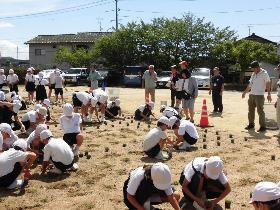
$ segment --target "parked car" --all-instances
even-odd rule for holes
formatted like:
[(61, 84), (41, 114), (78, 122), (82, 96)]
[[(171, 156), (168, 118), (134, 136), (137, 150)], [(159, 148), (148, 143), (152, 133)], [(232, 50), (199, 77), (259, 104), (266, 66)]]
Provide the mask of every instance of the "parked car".
[(83, 83), (88, 83), (88, 80), (89, 72), (87, 68), (71, 68), (69, 69), (64, 71), (65, 75), (64, 74), (65, 84), (72, 84), (79, 85)]
[(192, 76), (196, 78), (197, 82), (199, 88), (210, 88), (211, 73), (211, 69), (207, 68), (196, 68), (192, 70)]
[(170, 80), (171, 72), (169, 71), (163, 71), (158, 74), (158, 78), (156, 82), (156, 87), (159, 88), (164, 88), (168, 87), (166, 86), (167, 84)]
[(122, 71), (118, 70), (116, 70), (112, 69), (108, 71), (108, 74), (106, 80), (108, 86), (114, 86), (123, 85), (124, 76)]
[(142, 76), (144, 72), (147, 68), (148, 67), (140, 66), (125, 66), (124, 69), (124, 85), (127, 86), (136, 86), (141, 87), (142, 81)]

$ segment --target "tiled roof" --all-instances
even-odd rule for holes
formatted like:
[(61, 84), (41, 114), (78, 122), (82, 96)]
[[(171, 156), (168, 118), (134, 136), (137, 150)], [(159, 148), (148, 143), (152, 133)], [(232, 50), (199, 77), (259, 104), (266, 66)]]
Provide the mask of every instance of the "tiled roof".
[(69, 34), (49, 35), (39, 35), (36, 37), (26, 42), (25, 44), (48, 44), (67, 43), (93, 43), (99, 38), (103, 36), (106, 36), (111, 34), (111, 32), (83, 32), (81, 33), (73, 34)]

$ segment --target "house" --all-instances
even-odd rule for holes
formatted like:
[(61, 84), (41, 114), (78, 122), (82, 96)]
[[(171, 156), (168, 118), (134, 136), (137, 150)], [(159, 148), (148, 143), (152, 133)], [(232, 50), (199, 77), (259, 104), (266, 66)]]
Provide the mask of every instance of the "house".
[(257, 34), (253, 33), (249, 36), (242, 39), (249, 40), (265, 44), (272, 44), (276, 46), (277, 44), (277, 43), (272, 41), (256, 35)]
[(94, 45), (97, 39), (103, 36), (111, 35), (111, 32), (80, 32), (82, 33), (72, 34), (46, 35), (40, 35), (24, 43), (29, 45), (29, 53), (30, 65), (40, 69), (47, 68), (51, 68), (56, 65), (55, 58), (57, 50), (61, 46), (73, 49), (77, 47), (82, 47), (86, 49), (91, 49)]

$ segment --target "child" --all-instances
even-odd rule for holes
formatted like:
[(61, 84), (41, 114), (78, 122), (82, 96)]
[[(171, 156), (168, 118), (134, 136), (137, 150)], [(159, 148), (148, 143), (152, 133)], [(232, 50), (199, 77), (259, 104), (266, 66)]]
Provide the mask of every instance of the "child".
[(45, 107), (41, 107), (35, 111), (34, 110), (27, 112), (24, 116), (23, 114), (22, 121), (22, 122), (25, 127), (26, 132), (27, 130), (27, 134), (29, 134), (34, 131), (37, 125), (40, 124), (45, 124), (47, 113), (47, 109)]
[(168, 118), (172, 118), (170, 117), (174, 116), (181, 120), (181, 116), (179, 114), (177, 110), (171, 107), (168, 107), (164, 105), (161, 105), (160, 109), (160, 113), (161, 111), (162, 115), (167, 117)]
[(28, 97), (29, 103), (33, 103), (35, 89), (35, 76), (34, 76), (31, 68), (28, 68), (27, 71), (27, 73), (25, 77), (25, 88), (28, 93)]
[(63, 108), (63, 111), (64, 115), (60, 117), (59, 122), (63, 131), (64, 134), (63, 139), (72, 149), (74, 145), (76, 145), (74, 149), (73, 150), (74, 156), (78, 156), (79, 154), (79, 149), (83, 143), (84, 137), (81, 133), (81, 129), (80, 128), (82, 121), (80, 114), (76, 113), (73, 113), (73, 107), (70, 103), (66, 103)]
[(81, 115), (84, 122), (90, 122), (89, 118), (87, 117), (88, 115), (88, 110), (91, 106), (91, 100), (93, 100), (93, 96), (91, 94), (84, 92), (75, 92), (74, 94), (73, 92), (72, 100), (74, 108), (74, 112), (78, 113), (78, 109), (81, 108)]
[(18, 84), (19, 80), (17, 75), (15, 74), (13, 69), (10, 69), (9, 71), (9, 75), (7, 77), (7, 83), (10, 89), (10, 92), (16, 91), (14, 92), (18, 93)]
[(105, 114), (107, 103), (108, 97), (105, 91), (100, 91), (102, 92), (93, 92), (93, 96), (97, 98), (98, 102), (97, 103), (99, 110), (101, 113), (101, 122), (105, 121)]
[(12, 147), (12, 145), (17, 139), (18, 141), (18, 138), (16, 134), (12, 129), (10, 125), (6, 123), (1, 123), (0, 126), (0, 131), (2, 135), (3, 139), (3, 143), (2, 148), (3, 151), (7, 150)]
[(52, 120), (53, 122), (57, 122), (53, 119), (52, 119), (50, 111), (51, 103), (49, 99), (44, 99), (43, 104), (42, 102), (42, 107), (44, 107), (48, 110), (47, 111), (46, 121), (49, 122)]
[(118, 115), (121, 116), (120, 100), (121, 99), (117, 99), (114, 101), (112, 101), (108, 103), (105, 113), (105, 117), (110, 118), (114, 118), (118, 116)]
[(6, 84), (6, 80), (5, 71), (4, 69), (0, 69), (0, 90), (2, 90), (3, 86), (7, 85)]
[(58, 102), (58, 97), (60, 94), (61, 98), (61, 103), (63, 103), (63, 92), (64, 80), (61, 74), (60, 75), (60, 71), (57, 69), (55, 72), (55, 101)]
[(171, 174), (170, 170), (168, 166), (162, 163), (157, 163), (151, 166), (138, 167), (131, 172), (129, 178), (125, 181), (123, 189), (124, 202), (129, 209), (130, 210), (136, 210), (141, 209), (145, 210), (149, 209), (153, 209), (153, 205), (160, 204), (165, 202), (169, 202), (172, 205), (173, 209), (180, 210), (179, 204), (180, 194), (173, 190), (171, 183)]
[(52, 90), (56, 89), (55, 88), (55, 71), (57, 70), (58, 70), (60, 69), (55, 69), (55, 70), (54, 72), (50, 73), (50, 75), (48, 79), (49, 89), (48, 98), (51, 99)]
[(36, 101), (40, 103), (42, 103), (44, 99), (48, 98), (47, 97), (46, 88), (45, 90), (45, 85), (49, 84), (47, 80), (43, 78), (44, 76), (42, 72), (39, 72), (38, 77), (38, 79), (37, 77), (35, 81), (36, 89)]
[(138, 109), (135, 112), (135, 120), (140, 120), (138, 121), (142, 120), (142, 119), (146, 121), (150, 121), (150, 116), (152, 115), (154, 118), (154, 113), (153, 115), (152, 111), (154, 107), (154, 102), (149, 102), (144, 105), (140, 105)]

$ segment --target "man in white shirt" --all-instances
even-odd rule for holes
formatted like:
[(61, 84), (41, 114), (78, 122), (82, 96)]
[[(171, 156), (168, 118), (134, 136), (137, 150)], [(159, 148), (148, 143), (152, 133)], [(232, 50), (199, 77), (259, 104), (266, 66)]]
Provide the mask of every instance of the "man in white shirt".
[(69, 145), (62, 139), (54, 139), (52, 133), (48, 130), (44, 130), (40, 135), (41, 142), (42, 141), (45, 145), (44, 150), (43, 148), (44, 154), (42, 169), (42, 173), (45, 173), (48, 165), (51, 161), (54, 164), (55, 168), (49, 171), (49, 172), (57, 174), (60, 174), (72, 168), (73, 170), (77, 170), (78, 168), (77, 164), (74, 164), (74, 155)]
[(142, 78), (142, 88), (145, 88), (145, 101), (148, 102), (150, 101), (149, 96), (151, 96), (151, 101), (155, 102), (155, 91), (157, 78), (157, 74), (154, 69), (154, 65), (149, 65), (148, 70), (145, 71)]
[[(198, 206), (204, 209), (213, 209), (217, 203), (226, 197), (230, 193), (231, 189), (228, 180), (223, 171), (223, 163), (219, 156), (213, 156), (209, 158), (201, 157), (196, 158), (186, 165), (182, 173), (181, 172), (180, 182), (185, 199), (189, 202), (193, 203), (193, 206)], [(205, 204), (206, 199), (211, 199), (210, 203), (210, 207), (206, 207)]]
[(264, 96), (266, 89), (268, 93), (267, 99), (269, 103), (273, 100), (271, 98), (270, 79), (268, 74), (267, 71), (261, 68), (258, 61), (253, 61), (250, 65), (251, 69), (254, 71), (249, 81), (249, 83), (242, 95), (242, 98), (245, 98), (246, 93), (250, 91), (248, 102), (248, 108), (249, 110), (248, 115), (249, 125), (244, 129), (251, 130), (249, 129), (254, 129), (255, 125), (254, 121), (255, 119), (255, 109), (257, 106), (257, 110), (259, 117), (259, 121), (260, 127), (258, 131), (258, 132), (262, 132), (266, 131), (265, 117), (264, 108), (264, 103), (265, 99)]
[(4, 69), (0, 69), (0, 91), (3, 87), (4, 86), (6, 85), (6, 81), (5, 70)]
[(8, 84), (10, 88), (10, 92), (11, 92), (15, 91), (18, 95), (18, 84), (19, 80), (17, 75), (15, 74), (13, 69), (10, 69), (9, 71), (9, 75), (7, 77), (7, 84)]

